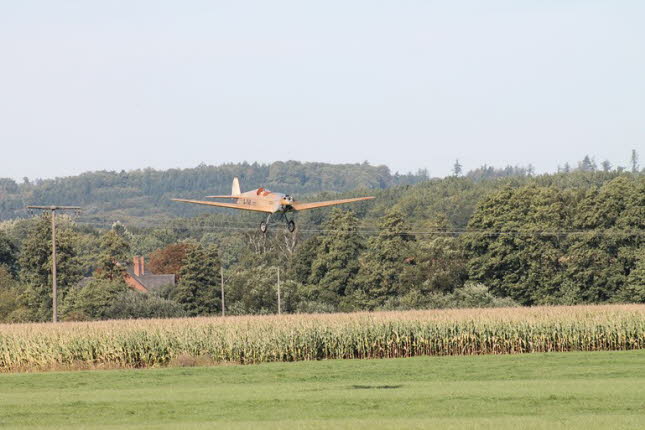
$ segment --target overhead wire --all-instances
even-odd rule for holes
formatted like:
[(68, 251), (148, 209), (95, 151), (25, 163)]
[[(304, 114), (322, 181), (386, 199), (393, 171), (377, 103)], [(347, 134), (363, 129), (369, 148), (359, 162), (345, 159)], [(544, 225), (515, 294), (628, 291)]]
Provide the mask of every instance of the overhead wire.
[[(402, 236), (434, 236), (441, 235), (458, 236), (466, 234), (476, 234), (486, 236), (543, 236), (564, 237), (572, 235), (581, 235), (590, 234), (608, 237), (638, 237), (645, 236), (645, 229), (633, 230), (507, 230), (453, 228), (451, 229), (417, 230), (387, 234)], [(136, 229), (152, 229), (202, 231), (222, 231), (255, 232), (259, 230), (256, 224), (243, 221), (219, 220), (208, 225), (172, 225), (177, 222), (186, 222), (179, 218), (167, 219), (138, 224), (116, 219), (100, 218), (93, 219), (74, 219), (76, 224), (99, 228), (110, 228), (116, 223), (120, 223), (127, 228)], [(308, 227), (310, 228), (298, 228), (298, 233), (327, 234), (338, 232), (340, 230), (324, 228)], [(368, 236), (381, 234), (382, 230), (375, 228), (366, 228), (360, 227), (354, 230), (358, 234)], [(279, 225), (280, 221), (273, 224)]]
[[(477, 229), (438, 229), (434, 230), (415, 230), (387, 234), (402, 236), (425, 236), (444, 235), (457, 236), (467, 234), (473, 234), (487, 236), (556, 236), (560, 237), (574, 235), (590, 235), (622, 237), (637, 236), (645, 236), (645, 230), (499, 230)], [(160, 229), (177, 231), (181, 230), (196, 231), (225, 231), (254, 232), (258, 231), (257, 226), (247, 223), (224, 222), (210, 225), (191, 225), (175, 226), (164, 223), (128, 224), (121, 222), (126, 228), (139, 229)], [(108, 228), (118, 221), (92, 221), (76, 220), (75, 224), (91, 226), (97, 228)], [(317, 228), (299, 228), (297, 232), (306, 233), (327, 234), (341, 231), (335, 229)], [(377, 235), (382, 233), (382, 229), (371, 229), (357, 228), (355, 232), (362, 235)]]

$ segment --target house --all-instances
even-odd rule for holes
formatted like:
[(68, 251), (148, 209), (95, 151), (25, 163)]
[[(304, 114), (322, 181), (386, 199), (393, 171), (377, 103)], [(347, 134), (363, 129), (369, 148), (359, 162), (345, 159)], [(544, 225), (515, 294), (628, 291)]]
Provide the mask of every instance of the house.
[(175, 274), (167, 274), (157, 275), (145, 271), (145, 260), (143, 256), (135, 256), (133, 259), (133, 266), (126, 269), (125, 281), (132, 289), (146, 293), (164, 286), (170, 285), (175, 286)]

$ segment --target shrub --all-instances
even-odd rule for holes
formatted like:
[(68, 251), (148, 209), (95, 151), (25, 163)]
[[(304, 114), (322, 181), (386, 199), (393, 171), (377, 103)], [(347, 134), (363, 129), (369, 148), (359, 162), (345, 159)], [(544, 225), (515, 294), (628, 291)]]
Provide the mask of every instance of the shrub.
[(147, 294), (134, 291), (126, 291), (115, 298), (113, 302), (106, 312), (106, 317), (112, 319), (130, 319), (153, 318), (169, 318), (186, 316), (186, 312), (181, 305), (171, 300), (165, 299), (152, 294)]

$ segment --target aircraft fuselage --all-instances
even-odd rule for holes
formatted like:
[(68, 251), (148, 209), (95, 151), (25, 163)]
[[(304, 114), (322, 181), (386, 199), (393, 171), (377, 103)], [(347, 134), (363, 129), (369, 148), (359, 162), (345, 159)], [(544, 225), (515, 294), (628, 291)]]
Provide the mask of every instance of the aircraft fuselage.
[(274, 213), (284, 213), (292, 211), (293, 198), (290, 196), (282, 193), (272, 192), (263, 188), (258, 188), (258, 189), (241, 193), (238, 199), (235, 200), (237, 204), (251, 208), (254, 210), (259, 210)]

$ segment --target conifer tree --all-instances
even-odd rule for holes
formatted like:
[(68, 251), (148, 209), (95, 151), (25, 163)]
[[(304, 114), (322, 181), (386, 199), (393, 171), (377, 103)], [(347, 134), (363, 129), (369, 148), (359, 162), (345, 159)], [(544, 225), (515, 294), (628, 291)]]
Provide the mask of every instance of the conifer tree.
[(634, 173), (638, 173), (639, 171), (639, 167), (638, 162), (639, 158), (637, 153), (635, 149), (633, 149), (631, 153), (630, 159), (631, 167), (631, 172)]
[(308, 284), (317, 285), (323, 301), (333, 304), (337, 304), (338, 300), (345, 295), (346, 291), (353, 289), (354, 279), (359, 269), (359, 256), (364, 246), (357, 230), (359, 221), (352, 211), (344, 211), (336, 207), (330, 214), (323, 228), (328, 232), (321, 237), (317, 249), (316, 256), (312, 262)]
[[(19, 260), (20, 264), (20, 280), (28, 286), (22, 298), (27, 309), (31, 312), (30, 318), (36, 320), (46, 320), (51, 318), (52, 307), (52, 287), (51, 272), (52, 266), (51, 255), (52, 251), (51, 234), (51, 221), (48, 215), (44, 214), (35, 219), (23, 244)], [(76, 284), (82, 277), (81, 265), (77, 255), (78, 238), (66, 222), (60, 222), (57, 226), (56, 234), (57, 254), (57, 275), (58, 297), (62, 300), (69, 288)]]
[(595, 161), (587, 155), (586, 155), (583, 160), (579, 163), (579, 169), (582, 171), (587, 172), (591, 172), (595, 171), (597, 167)]
[(306, 240), (298, 247), (295, 255), (291, 262), (289, 269), (289, 278), (301, 284), (307, 284), (311, 275), (313, 263), (317, 256), (317, 251), (320, 244), (320, 236), (312, 236)]
[(220, 263), (217, 246), (213, 245), (205, 248), (199, 244), (189, 249), (180, 272), (180, 279), (174, 293), (173, 299), (180, 303), (189, 315), (206, 315), (216, 313), (221, 306), (219, 293), (220, 281)]
[(123, 236), (119, 235), (115, 229), (113, 229), (102, 235), (100, 245), (101, 251), (99, 258), (98, 267), (96, 273), (96, 278), (114, 280), (122, 280), (125, 273), (125, 269), (130, 257), (130, 246)]
[(457, 158), (453, 166), (452, 172), (455, 177), (461, 176), (462, 172), (462, 166)]

